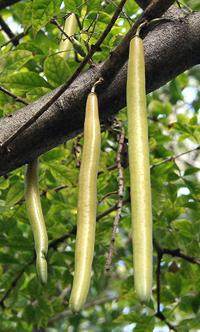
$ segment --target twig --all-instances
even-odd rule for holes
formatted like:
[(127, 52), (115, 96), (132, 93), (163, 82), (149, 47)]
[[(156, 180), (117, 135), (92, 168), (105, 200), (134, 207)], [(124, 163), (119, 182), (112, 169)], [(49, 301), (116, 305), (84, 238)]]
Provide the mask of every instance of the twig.
[(79, 16), (76, 14), (75, 14), (77, 21), (80, 32), (82, 29), (83, 28), (81, 23), (80, 20)]
[(1, 45), (0, 44), (0, 48), (2, 48), (6, 46), (10, 43), (14, 44), (13, 45), (17, 44), (16, 45), (18, 44), (20, 39), (24, 37), (26, 34), (27, 36), (28, 31), (28, 29), (26, 32), (22, 32), (17, 35), (16, 35), (12, 38), (6, 42)]
[(101, 203), (107, 198), (111, 196), (116, 195), (114, 196), (118, 195), (118, 191), (112, 191), (114, 192), (109, 192), (104, 195), (99, 201), (99, 205)]
[(193, 264), (196, 264), (200, 266), (200, 259), (197, 258), (193, 256), (186, 255), (182, 253), (181, 253), (180, 249), (171, 250), (164, 248), (163, 251), (164, 254), (170, 255), (174, 257), (179, 257)]
[(112, 28), (120, 13), (126, 1), (127, 0), (121, 0), (121, 1), (118, 7), (112, 17), (110, 23), (109, 23), (99, 39), (91, 49), (89, 53), (87, 54), (83, 60), (80, 65), (74, 73), (56, 92), (48, 101), (48, 102), (41, 107), (35, 115), (26, 122), (21, 125), (12, 135), (3, 142), (0, 142), (0, 146), (6, 148), (8, 145), (10, 143), (23, 131), (28, 128), (47, 110), (65, 91), (71, 84), (79, 75), (88, 62), (99, 48), (102, 43)]
[[(185, 151), (179, 154), (172, 156), (169, 157), (163, 160), (162, 161), (151, 165), (150, 168), (152, 169), (161, 165), (168, 162), (173, 161), (183, 156), (196, 151), (200, 150), (200, 146), (197, 146), (197, 147), (187, 151)], [(107, 172), (109, 169), (109, 171), (114, 170), (117, 168), (117, 165), (115, 164), (106, 169)], [(126, 165), (123, 167), (128, 166), (128, 157), (127, 160), (124, 164)], [(104, 173), (105, 172), (101, 171), (97, 174), (99, 175), (104, 174)]]
[(170, 249), (164, 248), (162, 249), (163, 253), (163, 254), (170, 255), (170, 256), (182, 258), (182, 259), (187, 261), (193, 264), (196, 264), (200, 266), (200, 259), (193, 256), (188, 256), (190, 255), (183, 254), (179, 248), (177, 249)]
[[(103, 212), (97, 216), (96, 220), (98, 221), (106, 216), (112, 212), (118, 209), (118, 203), (115, 204)], [(130, 202), (130, 198), (122, 200), (122, 205), (124, 205), (129, 202)]]
[[(128, 22), (130, 26), (132, 25), (133, 21), (133, 19), (127, 14), (125, 10), (122, 10), (122, 15), (120, 16), (123, 16)], [(115, 7), (117, 6), (115, 2), (112, 0), (108, 0), (108, 3), (112, 3)]]
[(0, 91), (1, 91), (6, 94), (13, 98), (17, 101), (23, 103), (25, 105), (29, 105), (29, 103), (25, 101), (25, 100), (18, 96), (17, 96), (9, 91), (3, 87), (0, 86)]
[(18, 2), (22, 0), (0, 0), (0, 10), (5, 8)]
[(158, 163), (151, 165), (151, 168), (153, 168), (161, 165), (167, 162), (173, 161), (187, 154), (200, 150), (200, 145), (197, 146), (197, 147), (190, 150), (186, 151), (174, 156), (171, 156), (165, 159)]
[(80, 155), (81, 149), (80, 140), (82, 136), (83, 135), (78, 135), (74, 141), (72, 148), (72, 154), (73, 158), (75, 161), (76, 167), (79, 168), (80, 168), (81, 161), (80, 159)]
[(2, 29), (6, 34), (12, 41), (13, 45), (16, 45), (14, 46), (18, 45), (18, 43), (19, 41), (15, 39), (16, 36), (15, 35), (7, 24), (4, 20), (0, 14), (0, 25), (2, 28)]
[(162, 312), (158, 312), (160, 313), (156, 313), (155, 316), (162, 321), (169, 327), (170, 331), (170, 332), (174, 331), (172, 332), (178, 332), (176, 328), (169, 322), (167, 320), (165, 316)]
[(157, 264), (156, 275), (157, 291), (156, 289), (157, 297), (157, 310), (155, 316), (165, 323), (170, 329), (170, 331), (172, 331), (176, 332), (176, 330), (174, 326), (169, 322), (167, 320), (165, 316), (161, 311), (160, 305), (161, 301), (161, 264), (162, 258), (164, 253), (162, 248), (154, 241), (154, 246), (156, 247), (157, 253)]
[(55, 25), (59, 30), (66, 38), (67, 39), (72, 43), (73, 43), (73, 41), (71, 37), (67, 35), (63, 28), (61, 26), (58, 22), (55, 17), (51, 19), (51, 23)]
[[(68, 188), (68, 185), (61, 185), (47, 190), (43, 190), (40, 195), (41, 196), (46, 196), (47, 194), (48, 193), (53, 191), (54, 192), (58, 192), (64, 189)], [(14, 206), (20, 205), (20, 204), (24, 203), (25, 199), (24, 201), (24, 198), (23, 198), (18, 201), (14, 203)]]
[(195, 258), (197, 257), (187, 255), (181, 252), (181, 250), (179, 248), (173, 249), (162, 248), (156, 240), (154, 238), (154, 246), (157, 252), (158, 252), (163, 255), (169, 255), (173, 257), (178, 257), (191, 263), (194, 264), (200, 265), (200, 258)]
[(156, 274), (157, 290), (157, 314), (160, 314), (161, 310), (160, 309), (160, 288), (161, 284), (160, 280), (161, 276), (161, 263), (163, 255), (163, 252), (159, 250), (157, 252), (157, 265)]
[(124, 186), (124, 177), (122, 164), (121, 162), (124, 143), (125, 137), (124, 129), (122, 126), (121, 122), (118, 122), (120, 128), (120, 132), (118, 136), (118, 148), (116, 161), (117, 165), (118, 173), (118, 196), (117, 209), (114, 221), (112, 230), (112, 234), (109, 249), (108, 254), (105, 265), (105, 272), (109, 272), (111, 269), (113, 250), (115, 242), (116, 234), (119, 223), (121, 216), (122, 208), (123, 204)]
[[(117, 301), (119, 298), (119, 296), (111, 296), (109, 297), (104, 297), (97, 300), (96, 300), (89, 302), (84, 305), (84, 309), (87, 309), (96, 305), (101, 305), (105, 303), (113, 301)], [(56, 315), (49, 320), (48, 325), (52, 324), (64, 318), (73, 314), (71, 310), (66, 310)]]

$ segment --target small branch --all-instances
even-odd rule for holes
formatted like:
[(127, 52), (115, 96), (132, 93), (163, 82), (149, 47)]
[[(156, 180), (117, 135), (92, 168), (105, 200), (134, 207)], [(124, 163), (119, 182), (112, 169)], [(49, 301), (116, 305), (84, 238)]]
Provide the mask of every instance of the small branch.
[(114, 196), (118, 195), (118, 191), (112, 191), (114, 192), (109, 192), (104, 195), (99, 201), (99, 203), (101, 203), (107, 198), (111, 196), (116, 195)]
[[(92, 301), (87, 303), (84, 305), (84, 309), (87, 309), (93, 307), (97, 305), (101, 305), (105, 303), (114, 301), (118, 301), (119, 297), (117, 296), (113, 296), (109, 297), (104, 297), (97, 300)], [(73, 314), (71, 310), (66, 310), (56, 315), (49, 320), (48, 325), (49, 326), (60, 320), (72, 315)]]
[(20, 0), (0, 0), (0, 10), (1, 10), (16, 3), (22, 1)]
[(157, 310), (155, 316), (165, 323), (170, 329), (170, 331), (172, 331), (176, 332), (176, 330), (173, 325), (169, 322), (167, 320), (165, 316), (162, 312), (160, 307), (161, 299), (161, 264), (162, 258), (164, 253), (162, 248), (157, 244), (155, 240), (154, 241), (154, 247), (156, 248), (157, 254), (157, 262), (156, 277), (157, 291), (156, 289), (157, 297)]
[(18, 45), (18, 40), (15, 39), (16, 36), (15, 35), (7, 24), (4, 20), (0, 14), (0, 25), (2, 28), (2, 29), (6, 34), (12, 41), (13, 45), (16, 45), (14, 46)]
[(187, 154), (200, 150), (200, 145), (197, 146), (197, 147), (190, 150), (186, 151), (174, 156), (171, 156), (165, 159), (158, 163), (151, 165), (151, 169), (155, 167), (159, 166), (167, 162), (173, 161)]
[(63, 28), (61, 26), (58, 22), (55, 17), (51, 19), (51, 23), (55, 25), (61, 33), (61, 34), (65, 36), (67, 40), (68, 39), (72, 44), (73, 42), (73, 41), (71, 37), (67, 35)]
[(11, 97), (15, 99), (15, 101), (22, 103), (25, 105), (29, 105), (29, 103), (25, 101), (25, 100), (20, 97), (17, 96), (9, 91), (3, 87), (0, 86), (0, 91), (1, 91)]
[(174, 326), (169, 322), (167, 320), (165, 316), (162, 312), (158, 312), (160, 313), (156, 313), (155, 316), (162, 321), (169, 327), (170, 331), (171, 332), (178, 332)]
[(76, 138), (72, 147), (72, 154), (73, 158), (75, 161), (76, 167), (79, 168), (80, 168), (81, 164), (80, 156), (81, 150), (80, 140), (82, 136), (83, 135), (78, 135)]
[(116, 234), (118, 227), (120, 221), (123, 203), (124, 187), (124, 177), (122, 164), (121, 162), (124, 144), (125, 136), (124, 129), (122, 126), (121, 122), (118, 122), (119, 128), (120, 128), (120, 132), (118, 135), (118, 148), (116, 161), (118, 172), (118, 200), (116, 208), (117, 208), (112, 230), (112, 234), (109, 249), (108, 254), (105, 265), (105, 272), (109, 272), (111, 269), (113, 250), (115, 242)]
[(178, 257), (191, 263), (194, 264), (200, 265), (200, 259), (193, 256), (190, 256), (183, 253), (181, 251), (179, 248), (175, 249), (172, 249), (162, 248), (156, 240), (154, 238), (154, 246), (157, 252), (163, 255), (169, 255), (173, 257)]
[(182, 258), (184, 260), (189, 262), (193, 264), (196, 264), (200, 266), (200, 259), (193, 256), (188, 256), (190, 255), (183, 254), (179, 248), (177, 249), (170, 249), (164, 248), (162, 249), (163, 253), (163, 254), (170, 255), (170, 256)]
[(16, 45), (18, 44), (20, 39), (24, 37), (26, 34), (27, 36), (28, 31), (28, 29), (26, 32), (22, 32), (17, 35), (16, 35), (6, 42), (4, 44), (0, 45), (0, 49), (6, 46), (10, 43), (14, 44), (12, 45)]
[[(112, 212), (118, 209), (118, 203), (116, 203), (116, 204), (112, 206), (100, 214), (98, 215), (96, 220), (98, 221), (106, 216)], [(125, 199), (122, 201), (122, 205), (124, 205), (129, 202), (130, 202), (130, 197), (129, 199)]]
[(161, 310), (160, 309), (160, 295), (161, 279), (160, 281), (161, 275), (161, 263), (163, 255), (162, 251), (158, 250), (157, 253), (157, 264), (156, 275), (157, 291), (157, 314), (160, 314)]
[(76, 14), (75, 14), (77, 21), (80, 32), (83, 28), (79, 17), (77, 14)]
[(121, 0), (121, 1), (118, 7), (112, 17), (110, 23), (109, 23), (99, 39), (96, 43), (91, 49), (89, 53), (87, 54), (83, 60), (80, 65), (74, 73), (67, 81), (67, 82), (63, 84), (49, 100), (39, 109), (35, 115), (24, 123), (8, 138), (3, 142), (0, 142), (0, 146), (4, 148), (6, 148), (8, 145), (10, 143), (22, 132), (26, 129), (30, 127), (53, 103), (60, 97), (71, 84), (79, 75), (88, 62), (99, 48), (102, 43), (112, 28), (118, 17), (126, 1), (127, 0)]

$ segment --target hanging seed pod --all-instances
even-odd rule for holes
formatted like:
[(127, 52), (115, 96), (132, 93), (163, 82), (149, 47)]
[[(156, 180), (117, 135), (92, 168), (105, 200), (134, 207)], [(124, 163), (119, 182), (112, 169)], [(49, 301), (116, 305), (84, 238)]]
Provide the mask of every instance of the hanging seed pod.
[(148, 129), (146, 103), (145, 78), (145, 68), (143, 42), (138, 34), (131, 40), (130, 44), (128, 66), (127, 91), (128, 132), (129, 162), (131, 190), (131, 208), (132, 230), (133, 249), (134, 275), (135, 287), (137, 295), (142, 302), (146, 302), (150, 299), (152, 290), (152, 208), (151, 195), (150, 172), (149, 158), (148, 135)]
[(83, 151), (80, 170), (79, 179), (78, 207), (77, 216), (77, 230), (75, 254), (75, 270), (72, 290), (69, 303), (71, 308), (75, 313), (81, 310), (86, 300), (89, 289), (91, 277), (92, 264), (94, 252), (96, 217), (97, 191), (97, 175), (100, 153), (101, 137), (98, 107), (98, 101), (96, 93), (92, 92), (88, 95), (86, 107), (84, 129), (84, 140)]
[(38, 276), (42, 283), (47, 283), (47, 266), (46, 257), (48, 249), (48, 238), (42, 210), (39, 191), (38, 180), (38, 170), (39, 166), (38, 163), (38, 159), (33, 160), (35, 161), (30, 162), (27, 166), (25, 174), (25, 198), (27, 210), (32, 229), (34, 238), (36, 255), (36, 264)]
[[(64, 31), (69, 38), (70, 38), (75, 34), (77, 26), (77, 21), (76, 17), (74, 13), (72, 13), (66, 18), (65, 22)], [(72, 42), (63, 34), (59, 47), (60, 55), (61, 56), (65, 59), (68, 57), (69, 53), (69, 52), (72, 48)]]

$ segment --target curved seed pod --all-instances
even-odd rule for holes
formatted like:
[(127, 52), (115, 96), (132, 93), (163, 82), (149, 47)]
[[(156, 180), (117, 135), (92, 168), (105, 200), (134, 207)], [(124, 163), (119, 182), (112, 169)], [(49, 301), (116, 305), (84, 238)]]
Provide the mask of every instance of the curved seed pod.
[[(75, 34), (77, 25), (77, 21), (76, 17), (74, 13), (71, 14), (71, 15), (67, 17), (65, 21), (64, 32), (70, 37), (71, 37)], [(72, 44), (70, 40), (66, 38), (67, 37), (63, 35), (60, 43), (59, 50), (61, 52), (60, 55), (61, 56), (66, 59), (68, 55), (71, 48), (72, 48)]]
[(98, 100), (95, 93), (91, 92), (88, 96), (87, 100), (84, 127), (84, 141), (82, 158), (79, 179), (78, 207), (77, 216), (78, 221), (77, 226), (76, 246), (75, 253), (75, 270), (72, 290), (69, 303), (70, 303), (70, 308), (75, 312), (80, 311), (86, 300), (90, 284), (92, 264), (94, 252), (96, 217), (97, 177), (98, 166), (100, 153), (101, 137), (98, 109)]
[(131, 193), (132, 234), (134, 255), (133, 259), (134, 263), (134, 275), (136, 292), (139, 298), (143, 302), (150, 300), (152, 289), (152, 211), (151, 194), (150, 173), (149, 158), (148, 135), (148, 129), (146, 105), (145, 78), (145, 73), (144, 52), (142, 39), (137, 35), (131, 40), (130, 44), (128, 66), (127, 91), (128, 130), (129, 146), (129, 163), (130, 171)]
[(48, 240), (47, 233), (43, 216), (38, 185), (38, 160), (36, 159), (29, 163), (26, 168), (25, 177), (25, 197), (28, 214), (31, 225), (33, 232), (35, 245), (36, 257), (36, 264), (38, 276), (42, 283), (47, 283), (47, 266), (46, 257), (48, 249)]

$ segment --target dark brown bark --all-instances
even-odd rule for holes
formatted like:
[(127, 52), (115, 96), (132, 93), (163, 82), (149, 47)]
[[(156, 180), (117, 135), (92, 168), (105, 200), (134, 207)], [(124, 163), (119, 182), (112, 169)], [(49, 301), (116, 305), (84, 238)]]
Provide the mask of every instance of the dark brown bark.
[[(35, 123), (12, 142), (10, 147), (10, 151), (0, 151), (0, 174), (5, 174), (9, 171), (16, 168), (33, 159), (46, 151), (75, 136), (82, 131), (84, 115), (84, 109), (86, 97), (94, 77), (98, 68), (89, 70), (78, 78), (72, 85)], [(151, 30), (144, 39), (146, 66), (147, 90), (149, 92), (156, 89), (187, 69), (199, 63), (200, 63), (200, 13), (195, 13), (188, 15), (183, 15), (180, 10), (174, 12), (173, 20), (161, 23), (156, 27), (152, 27)], [(101, 121), (104, 121), (116, 113), (125, 106), (126, 74), (127, 67), (126, 63), (120, 70), (105, 90), (98, 90)], [(48, 94), (33, 104), (22, 109), (11, 116), (0, 120), (0, 142), (3, 135), (9, 135), (13, 128), (19, 126), (20, 122), (34, 114), (49, 97)]]

